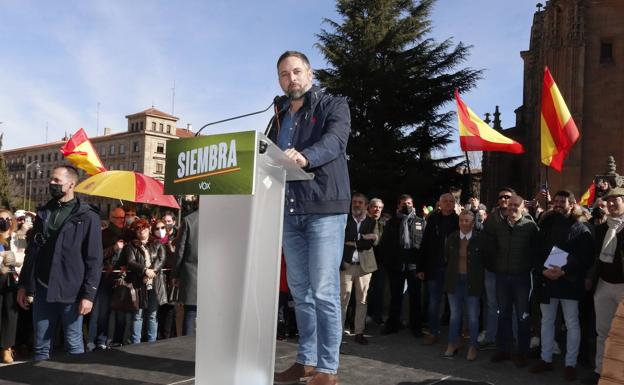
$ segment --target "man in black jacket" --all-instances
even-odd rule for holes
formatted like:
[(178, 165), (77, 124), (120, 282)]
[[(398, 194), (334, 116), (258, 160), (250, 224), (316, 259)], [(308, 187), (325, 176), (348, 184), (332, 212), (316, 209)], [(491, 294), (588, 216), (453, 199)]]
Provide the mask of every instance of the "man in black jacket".
[(316, 176), (312, 180), (287, 182), (286, 189), (284, 220), (283, 249), (287, 267), (287, 278), (295, 303), (296, 319), (299, 332), (299, 346), (296, 362), (286, 371), (275, 374), (275, 384), (299, 382), (302, 378), (313, 377), (308, 385), (336, 385), (340, 345), (342, 336), (339, 269), (344, 243), (344, 230), (350, 206), (350, 188), (347, 164), (346, 148), (350, 132), (350, 116), (348, 104), (344, 98), (333, 97), (312, 85), (312, 70), (306, 55), (295, 51), (287, 51), (278, 58), (277, 66), (280, 86), (287, 97), (277, 106), (282, 112), (273, 120), (269, 137), (283, 150), (285, 154), (302, 168)]
[(433, 213), (427, 218), (427, 224), (424, 231), (422, 245), (421, 247), (424, 263), (421, 267), (420, 271), (424, 271), (424, 277), (427, 283), (428, 297), (428, 324), (430, 333), (425, 336), (424, 340), (424, 344), (430, 345), (437, 342), (439, 333), (440, 313), (440, 307), (443, 297), (443, 289), (446, 266), (444, 259), (444, 245), (448, 236), (459, 229), (459, 218), (455, 210), (456, 201), (453, 195), (449, 193), (445, 193), (439, 197), (440, 210)]
[[(564, 377), (568, 382), (576, 379), (576, 364), (580, 344), (579, 301), (584, 293), (584, 283), (586, 272), (592, 263), (593, 239), (589, 230), (571, 211), (575, 202), (574, 196), (570, 191), (562, 190), (554, 195), (552, 211), (546, 212), (540, 216), (539, 253), (535, 261), (534, 270), (536, 286), (536, 292), (541, 303), (541, 360), (531, 368), (531, 372), (538, 373), (553, 370), (552, 358), (557, 310), (560, 303), (562, 309), (567, 331)], [(567, 254), (566, 260), (558, 263), (553, 259), (560, 249)]]
[(377, 269), (373, 246), (379, 238), (375, 231), (376, 221), (367, 216), (367, 209), (368, 199), (363, 193), (354, 193), (352, 197), (352, 207), (351, 214), (347, 219), (343, 256), (340, 275), (341, 281), (341, 293), (342, 321), (344, 326), (345, 317), (353, 286), (355, 286), (356, 307), (354, 320), (355, 328), (355, 341), (360, 344), (367, 345), (367, 340), (364, 336), (364, 332), (367, 309), (367, 295), (371, 278), (371, 273)]
[(399, 197), (395, 216), (386, 223), (380, 247), (383, 251), (385, 267), (388, 272), (391, 299), (390, 304), (389, 316), (382, 334), (397, 333), (399, 329), (404, 287), (406, 280), (408, 285), (409, 301), (409, 322), (412, 333), (417, 337), (422, 336), (420, 293), (422, 277), (421, 266), (420, 248), (425, 226), (424, 220), (416, 215), (411, 195), (404, 194)]
[(103, 253), (102, 248), (100, 218), (93, 208), (74, 196), (74, 189), (78, 181), (78, 172), (73, 166), (59, 166), (54, 169), (50, 180), (49, 189), (52, 199), (38, 211), (34, 226), (28, 234), (28, 244), (25, 254), (24, 266), (21, 272), (17, 300), (21, 308), (28, 309), (32, 301), (35, 340), (33, 349), (35, 361), (49, 358), (51, 342), (56, 323), (60, 320), (63, 326), (66, 348), (70, 354), (79, 354), (84, 352), (82, 328), (82, 317), (91, 311), (101, 274)]

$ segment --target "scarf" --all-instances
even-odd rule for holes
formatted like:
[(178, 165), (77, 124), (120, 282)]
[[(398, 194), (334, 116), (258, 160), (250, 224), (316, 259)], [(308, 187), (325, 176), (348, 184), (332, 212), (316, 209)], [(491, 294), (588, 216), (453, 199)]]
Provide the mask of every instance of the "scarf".
[(607, 263), (613, 263), (614, 258), (617, 246), (617, 235), (624, 227), (624, 216), (616, 218), (610, 217), (607, 219), (608, 229), (605, 236), (602, 246), (599, 258), (602, 262)]
[(410, 214), (405, 214), (399, 211), (397, 214), (397, 218), (401, 219), (400, 232), (400, 244), (403, 249), (410, 249), (415, 247), (413, 239), (414, 235), (411, 230), (411, 225), (416, 216), (416, 211), (412, 208), (409, 213)]

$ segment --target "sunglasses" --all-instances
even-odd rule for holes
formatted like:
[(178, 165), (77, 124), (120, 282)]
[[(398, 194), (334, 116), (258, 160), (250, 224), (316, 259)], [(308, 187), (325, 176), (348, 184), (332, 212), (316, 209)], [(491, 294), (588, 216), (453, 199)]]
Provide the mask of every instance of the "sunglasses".
[(507, 200), (511, 198), (511, 195), (502, 195), (498, 197), (499, 201), (501, 199), (503, 199)]

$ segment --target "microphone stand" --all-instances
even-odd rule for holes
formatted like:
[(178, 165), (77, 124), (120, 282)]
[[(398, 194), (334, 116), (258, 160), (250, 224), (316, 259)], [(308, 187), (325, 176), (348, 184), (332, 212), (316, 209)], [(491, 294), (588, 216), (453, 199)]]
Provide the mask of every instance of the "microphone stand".
[(267, 111), (273, 106), (275, 102), (272, 102), (267, 108), (263, 110), (245, 114), (226, 119), (208, 123), (204, 125), (199, 129), (195, 135), (196, 137), (200, 134), (203, 129), (209, 126), (225, 122), (238, 119), (245, 117), (254, 115), (266, 112)]

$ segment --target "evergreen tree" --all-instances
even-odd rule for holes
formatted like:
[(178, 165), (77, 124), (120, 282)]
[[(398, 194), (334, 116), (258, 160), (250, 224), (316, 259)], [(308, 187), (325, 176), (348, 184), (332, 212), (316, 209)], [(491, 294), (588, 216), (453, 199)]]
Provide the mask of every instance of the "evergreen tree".
[(454, 88), (464, 91), (474, 86), (481, 72), (470, 68), (455, 69), (466, 57), (470, 48), (461, 43), (454, 46), (450, 38), (438, 44), (426, 35), (431, 31), (429, 16), (435, 0), (344, 0), (337, 0), (337, 10), (344, 20), (340, 23), (325, 18), (332, 30), (322, 29), (318, 35), (319, 41), (317, 45), (330, 64), (330, 68), (316, 71), (316, 78), (331, 94), (344, 96), (348, 99), (351, 111), (351, 134), (348, 150), (352, 189), (393, 200), (401, 193), (413, 193), (417, 203), (429, 202), (459, 180), (449, 180), (448, 166), (457, 161), (457, 157), (433, 159), (432, 153), (443, 149), (452, 141), (451, 132), (454, 127), (454, 112), (443, 112), (442, 108), (453, 99)]

